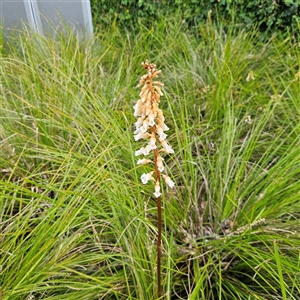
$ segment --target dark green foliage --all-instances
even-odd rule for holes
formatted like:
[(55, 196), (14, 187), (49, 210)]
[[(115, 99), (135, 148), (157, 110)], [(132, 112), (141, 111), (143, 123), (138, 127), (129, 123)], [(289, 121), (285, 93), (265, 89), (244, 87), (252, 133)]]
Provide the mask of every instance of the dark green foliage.
[(296, 30), (297, 24), (300, 20), (299, 13), (299, 0), (259, 0), (247, 1), (243, 0), (227, 1), (223, 1), (225, 3), (229, 10), (232, 10), (233, 5), (235, 5), (238, 13), (237, 16), (238, 20), (243, 22), (247, 24), (252, 23), (258, 23), (262, 29), (268, 30), (276, 27), (285, 30), (289, 28)]
[(198, 24), (204, 21), (214, 21), (218, 20), (227, 25), (232, 22), (244, 25), (254, 24), (259, 26), (262, 31), (268, 32), (276, 28), (285, 31), (297, 31), (300, 19), (299, 14), (299, 0), (254, 0), (250, 1), (242, 0), (180, 0), (171, 1), (163, 0), (124, 0), (120, 1), (116, 0), (91, 0), (92, 10), (95, 25), (101, 27), (117, 23), (126, 27), (136, 28), (137, 24), (151, 25), (158, 19), (163, 16), (167, 16), (171, 14), (177, 13), (179, 18), (186, 21), (190, 28), (197, 27)]
[(126, 26), (126, 27), (131, 26), (136, 23), (140, 19), (146, 20), (152, 22), (157, 16), (157, 14), (163, 10), (162, 7), (166, 8), (165, 1), (147, 1), (125, 0), (120, 1), (116, 0), (91, 0), (92, 12), (95, 25), (106, 26), (116, 22)]

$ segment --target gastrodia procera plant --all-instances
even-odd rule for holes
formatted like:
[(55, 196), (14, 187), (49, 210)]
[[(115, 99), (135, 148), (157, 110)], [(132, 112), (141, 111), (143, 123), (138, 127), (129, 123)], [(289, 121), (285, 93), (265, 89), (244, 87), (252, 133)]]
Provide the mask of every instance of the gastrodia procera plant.
[[(140, 98), (134, 107), (134, 116), (139, 118), (135, 124), (136, 129), (134, 133), (135, 141), (146, 140), (147, 144), (135, 152), (135, 156), (146, 156), (138, 160), (137, 164), (154, 164), (154, 170), (146, 174), (142, 174), (141, 179), (142, 183), (146, 184), (150, 181), (155, 181), (155, 190), (154, 194), (157, 198), (161, 196), (160, 185), (160, 178), (162, 177), (167, 185), (171, 188), (174, 188), (174, 183), (169, 176), (163, 174), (164, 170), (164, 161), (163, 154), (172, 154), (174, 151), (167, 141), (167, 135), (165, 132), (169, 129), (166, 125), (164, 116), (162, 111), (159, 107), (160, 98), (163, 94), (161, 90), (162, 83), (154, 80), (161, 72), (160, 70), (156, 70), (156, 65), (147, 60), (141, 64), (147, 70), (147, 74), (143, 75), (140, 80), (138, 87), (142, 87), (140, 94), (139, 93)], [(153, 151), (154, 155), (154, 160), (149, 159), (146, 157)]]

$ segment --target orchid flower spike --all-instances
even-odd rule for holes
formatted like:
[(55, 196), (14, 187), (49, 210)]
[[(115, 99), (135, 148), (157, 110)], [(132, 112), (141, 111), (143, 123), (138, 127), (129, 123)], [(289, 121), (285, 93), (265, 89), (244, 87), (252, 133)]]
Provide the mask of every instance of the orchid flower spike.
[(155, 181), (155, 190), (154, 194), (157, 198), (161, 196), (160, 187), (160, 176), (162, 175), (165, 183), (172, 189), (175, 185), (171, 178), (166, 175), (160, 173), (165, 170), (164, 165), (164, 159), (160, 154), (173, 154), (174, 151), (167, 141), (167, 134), (164, 132), (170, 129), (168, 127), (165, 123), (165, 119), (162, 111), (159, 107), (160, 97), (164, 95), (161, 90), (163, 84), (157, 80), (153, 81), (161, 72), (160, 70), (156, 70), (156, 65), (147, 60), (141, 64), (146, 69), (147, 73), (141, 77), (138, 87), (142, 87), (139, 95), (140, 97), (134, 107), (134, 116), (139, 118), (135, 124), (134, 137), (135, 141), (143, 140), (147, 140), (147, 144), (135, 152), (136, 157), (141, 155), (148, 156), (153, 149), (154, 155), (154, 160), (144, 158), (138, 160), (137, 164), (141, 164), (154, 163), (155, 171), (142, 175), (141, 180), (145, 184), (149, 181)]

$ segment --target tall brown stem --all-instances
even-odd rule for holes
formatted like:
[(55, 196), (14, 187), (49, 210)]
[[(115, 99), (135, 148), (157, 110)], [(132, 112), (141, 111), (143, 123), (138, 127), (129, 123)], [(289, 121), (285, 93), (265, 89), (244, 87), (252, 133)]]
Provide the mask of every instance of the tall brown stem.
[[(161, 272), (161, 256), (162, 252), (161, 247), (161, 243), (162, 237), (161, 239), (162, 231), (162, 200), (160, 195), (157, 199), (157, 219), (158, 224), (157, 245), (157, 277), (158, 293), (158, 297), (159, 299), (162, 295)], [(158, 148), (154, 149), (154, 155), (155, 175), (155, 180), (160, 183), (160, 172), (158, 169), (157, 163), (157, 159), (159, 155)], [(151, 128), (151, 132), (152, 134), (156, 134), (156, 128), (157, 127), (153, 126)]]
[(158, 226), (157, 245), (157, 265), (158, 281), (157, 279), (158, 287), (158, 297), (159, 299), (162, 295), (161, 275), (161, 243), (162, 225), (161, 206), (161, 197), (160, 195), (157, 199), (157, 204), (158, 222)]

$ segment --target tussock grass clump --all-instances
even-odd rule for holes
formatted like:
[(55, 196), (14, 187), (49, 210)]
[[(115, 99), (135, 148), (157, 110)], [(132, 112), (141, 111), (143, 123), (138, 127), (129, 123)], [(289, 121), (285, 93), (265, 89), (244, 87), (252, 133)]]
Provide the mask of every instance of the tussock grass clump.
[(152, 186), (140, 184), (141, 174), (151, 172), (151, 164), (136, 165), (136, 146), (132, 134), (136, 120), (131, 112), (139, 93), (135, 87), (140, 73), (140, 61), (158, 61), (163, 73), (164, 99), (160, 104), (169, 127), (168, 141), (175, 153), (164, 157), (164, 168), (176, 183), (173, 189), (160, 191), (165, 197), (162, 206), (162, 242), (161, 281), (165, 299), (299, 299), (300, 247), (299, 225), (300, 209), (299, 194), (300, 154), (299, 50), (290, 36), (280, 37), (275, 35), (267, 42), (262, 43), (256, 37), (255, 30), (248, 32), (230, 27), (200, 26), (198, 38), (184, 32), (184, 23), (165, 20), (152, 30), (142, 27), (136, 36), (122, 33), (114, 27), (83, 43), (72, 36), (61, 35), (55, 40), (24, 34), (9, 48), (3, 48), (0, 59), (1, 76), (0, 125), (0, 244), (1, 292), (4, 299), (157, 299), (157, 268), (156, 241), (158, 229), (156, 208), (157, 202)]

